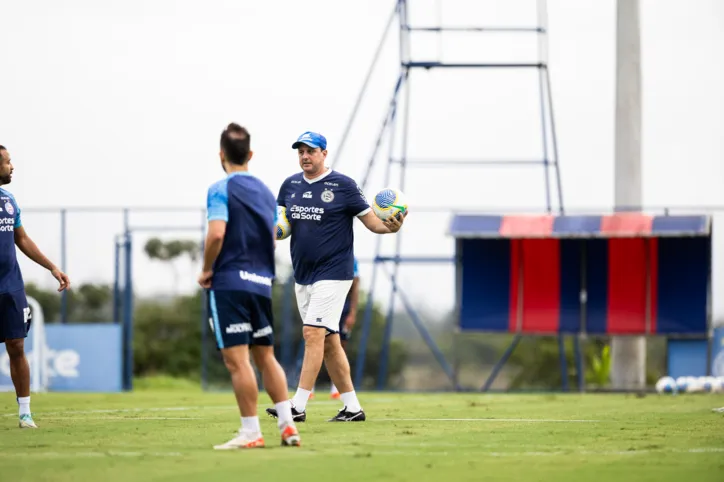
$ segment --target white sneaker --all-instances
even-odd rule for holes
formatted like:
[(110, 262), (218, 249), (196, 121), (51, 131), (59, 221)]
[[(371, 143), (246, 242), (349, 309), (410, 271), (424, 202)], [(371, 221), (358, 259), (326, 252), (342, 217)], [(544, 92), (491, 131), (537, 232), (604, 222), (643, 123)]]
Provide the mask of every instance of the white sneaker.
[(214, 450), (229, 450), (253, 448), (261, 448), (265, 447), (264, 439), (260, 432), (252, 433), (240, 430), (238, 435), (234, 438), (223, 444), (214, 446)]
[(19, 427), (22, 428), (38, 428), (34, 421), (33, 422), (32, 415), (30, 414), (24, 414), (19, 417)]

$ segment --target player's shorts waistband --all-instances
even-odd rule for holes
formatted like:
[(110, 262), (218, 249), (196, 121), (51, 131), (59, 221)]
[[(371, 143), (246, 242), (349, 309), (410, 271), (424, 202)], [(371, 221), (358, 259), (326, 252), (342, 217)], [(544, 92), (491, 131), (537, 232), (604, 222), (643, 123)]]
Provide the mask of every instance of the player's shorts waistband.
[(245, 271), (233, 270), (235, 271), (226, 271), (214, 274), (212, 281), (212, 289), (216, 291), (245, 291), (271, 298), (272, 292), (273, 277), (262, 274), (253, 273)]

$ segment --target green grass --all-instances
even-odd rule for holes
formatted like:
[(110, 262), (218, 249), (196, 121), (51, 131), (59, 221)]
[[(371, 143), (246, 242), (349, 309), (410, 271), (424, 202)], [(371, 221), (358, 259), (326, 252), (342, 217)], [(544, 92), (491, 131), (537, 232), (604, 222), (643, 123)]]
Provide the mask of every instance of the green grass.
[(32, 407), (39, 430), (18, 430), (14, 396), (0, 393), (0, 480), (25, 481), (217, 481), (228, 480), (300, 482), (337, 479), (343, 481), (557, 481), (720, 481), (724, 480), (724, 416), (710, 410), (724, 405), (724, 395), (659, 396), (589, 395), (557, 395), (407, 394), (365, 393), (359, 395), (368, 415), (367, 423), (326, 423), (339, 407), (339, 402), (327, 400), (323, 390), (308, 406), (308, 423), (299, 424), (303, 447), (279, 448), (275, 422), (262, 414), (269, 400), (262, 396), (259, 411), (268, 448), (247, 451), (217, 452), (210, 448), (231, 438), (240, 423), (231, 393), (204, 394), (192, 384), (172, 379), (140, 381), (136, 392), (124, 394), (40, 394), (32, 396)]

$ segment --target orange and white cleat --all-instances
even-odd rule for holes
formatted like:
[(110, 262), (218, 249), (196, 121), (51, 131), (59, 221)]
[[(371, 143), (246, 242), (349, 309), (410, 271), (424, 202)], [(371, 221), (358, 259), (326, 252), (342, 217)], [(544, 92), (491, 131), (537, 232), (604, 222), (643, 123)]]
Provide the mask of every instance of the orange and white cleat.
[(214, 446), (214, 450), (230, 450), (256, 448), (265, 448), (265, 443), (262, 435), (260, 432), (254, 433), (247, 432), (240, 430), (238, 436), (223, 444)]
[(330, 394), (330, 398), (334, 400), (339, 400), (341, 397), (339, 392), (334, 392)]
[(281, 436), (281, 446), (301, 446), (301, 440), (298, 432), (295, 425), (292, 423), (288, 423), (281, 427), (280, 426)]

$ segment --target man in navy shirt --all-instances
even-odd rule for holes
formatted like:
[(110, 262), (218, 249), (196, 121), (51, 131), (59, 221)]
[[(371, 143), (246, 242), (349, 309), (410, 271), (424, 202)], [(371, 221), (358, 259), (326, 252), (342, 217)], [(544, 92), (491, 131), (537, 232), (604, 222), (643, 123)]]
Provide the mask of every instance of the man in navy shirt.
[[(304, 132), (291, 147), (297, 150), (301, 172), (288, 177), (281, 186), (276, 203), (286, 208), (291, 227), (290, 247), (294, 273), (296, 298), (303, 324), (305, 351), (298, 389), (292, 400), (294, 421), (306, 421), (305, 407), (324, 359), (333, 383), (338, 387), (344, 407), (329, 421), (365, 421), (365, 414), (358, 400), (351, 380), (349, 363), (340, 342), (339, 324), (345, 301), (353, 282), (354, 274), (353, 233), (353, 220), (358, 217), (368, 229), (376, 234), (395, 233), (401, 228), (403, 222), (392, 217), (386, 221), (380, 220), (373, 212), (357, 183), (349, 177), (330, 169), (325, 164), (327, 143), (325, 137), (315, 132)], [(277, 417), (277, 410), (268, 407), (267, 413)]]
[[(20, 210), (14, 197), (6, 190), (0, 187), (0, 343), (5, 343), (10, 362), (11, 375), (19, 406), (19, 428), (37, 428), (30, 411), (30, 376), (29, 365), (24, 353), (24, 341), (30, 327), (30, 310), (27, 302), (23, 278), (16, 257), (16, 246), (31, 260), (49, 270), (59, 283), (58, 292), (70, 288), (69, 277), (46, 258), (26, 232), (21, 221)], [(8, 185), (12, 180), (13, 167), (9, 153), (4, 146), (0, 146), (0, 185)]]
[(258, 388), (256, 377), (249, 358), (250, 345), (255, 364), (262, 374), (265, 388), (275, 404), (278, 412), (282, 446), (300, 446), (300, 438), (292, 417), (285, 373), (275, 358), (273, 338), (272, 285), (275, 274), (275, 242), (276, 206), (274, 196), (265, 184), (248, 172), (248, 163), (254, 153), (250, 149), (250, 136), (247, 130), (232, 122), (221, 134), (220, 164), (228, 176), (208, 189), (207, 204), (208, 230), (205, 244), (203, 269), (198, 281), (203, 288), (208, 289), (208, 304), (211, 326), (229, 372), (241, 415), (241, 430), (232, 440), (213, 448), (220, 450), (265, 447), (257, 412)]

